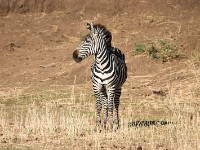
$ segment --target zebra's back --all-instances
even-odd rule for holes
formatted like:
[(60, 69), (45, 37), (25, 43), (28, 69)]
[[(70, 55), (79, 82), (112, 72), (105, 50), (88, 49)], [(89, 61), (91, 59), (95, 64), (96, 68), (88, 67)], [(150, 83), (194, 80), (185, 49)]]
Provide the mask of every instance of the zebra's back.
[(121, 61), (125, 62), (125, 55), (121, 52), (122, 51), (117, 48), (113, 47), (111, 47), (111, 50), (114, 55), (116, 55), (117, 58)]

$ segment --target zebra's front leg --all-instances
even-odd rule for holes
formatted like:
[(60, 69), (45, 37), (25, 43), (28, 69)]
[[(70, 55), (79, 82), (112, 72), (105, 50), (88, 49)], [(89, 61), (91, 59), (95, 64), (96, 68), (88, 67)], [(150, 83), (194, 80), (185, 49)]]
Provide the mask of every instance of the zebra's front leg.
[(113, 104), (115, 97), (115, 89), (110, 89), (108, 92), (108, 110), (110, 118), (110, 128), (113, 129), (113, 122), (114, 124), (113, 117)]
[(108, 115), (108, 103), (106, 89), (105, 87), (102, 87), (100, 91), (100, 95), (102, 99), (102, 101), (104, 104), (104, 119), (103, 126), (105, 130), (106, 128), (107, 121)]
[(93, 86), (94, 92), (94, 94), (96, 98), (96, 127), (99, 128), (100, 128), (101, 124), (101, 114), (100, 116), (101, 113), (102, 105), (100, 93), (98, 89), (94, 87)]
[(104, 101), (104, 99), (107, 99), (106, 91), (104, 87), (103, 86), (98, 84), (94, 84), (93, 87), (94, 92), (96, 99), (96, 121), (97, 129), (98, 127), (101, 131), (101, 113), (102, 105), (102, 101)]
[(101, 126), (101, 114), (100, 116), (101, 113), (102, 105), (100, 97), (96, 97), (96, 114), (97, 112), (96, 117), (96, 124), (97, 128), (100, 128)]
[(104, 129), (106, 129), (107, 120), (108, 116), (108, 99), (106, 99), (108, 98), (104, 99), (104, 123), (103, 126), (104, 124)]

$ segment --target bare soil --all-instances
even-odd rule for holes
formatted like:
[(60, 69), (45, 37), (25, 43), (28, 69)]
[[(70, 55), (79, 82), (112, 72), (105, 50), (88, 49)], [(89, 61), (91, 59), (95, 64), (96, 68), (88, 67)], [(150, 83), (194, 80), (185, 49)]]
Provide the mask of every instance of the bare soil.
[[(166, 87), (169, 79), (165, 76), (171, 73), (181, 71), (179, 70), (188, 67), (186, 62), (192, 58), (198, 58), (200, 34), (199, 26), (200, 22), (199, 15), (199, 1), (151, 1), (131, 1), (127, 2), (121, 1), (109, 1), (111, 2), (101, 1), (97, 2), (93, 1), (80, 1), (78, 2), (61, 0), (63, 1), (37, 1), (11, 0), (6, 2), (2, 0), (0, 2), (2, 16), (0, 19), (0, 60), (1, 67), (0, 74), (0, 85), (1, 89), (19, 88), (30, 91), (35, 90), (40, 90), (52, 88), (55, 86), (65, 86), (73, 84), (86, 84), (90, 85), (90, 66), (93, 58), (86, 59), (82, 64), (76, 64), (72, 59), (72, 53), (75, 48), (80, 42), (80, 38), (87, 33), (85, 26), (86, 22), (97, 22), (106, 25), (111, 31), (113, 35), (113, 45), (121, 49), (126, 55), (129, 75), (128, 80), (125, 86), (129, 90), (139, 86), (139, 84), (148, 84), (144, 81), (144, 77), (152, 76), (150, 80), (152, 86), (160, 87), (161, 82)], [(139, 42), (153, 41), (159, 38), (165, 39), (179, 47), (179, 50), (187, 56), (187, 60), (176, 61), (165, 63), (153, 60), (145, 56), (132, 56), (132, 52), (135, 44)]]

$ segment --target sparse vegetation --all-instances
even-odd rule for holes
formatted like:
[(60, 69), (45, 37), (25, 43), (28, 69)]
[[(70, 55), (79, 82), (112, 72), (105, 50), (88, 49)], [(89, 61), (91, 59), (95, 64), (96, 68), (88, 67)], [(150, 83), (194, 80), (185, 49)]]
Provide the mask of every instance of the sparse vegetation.
[[(49, 91), (38, 94), (32, 94), (24, 96), (23, 94), (13, 95), (10, 99), (2, 98), (5, 101), (13, 100), (21, 102), (21, 104), (12, 105), (12, 104), (4, 106), (1, 101), (0, 113), (0, 141), (4, 149), (13, 149), (12, 144), (18, 143), (16, 149), (24, 149), (24, 146), (29, 146), (27, 149), (35, 148), (40, 149), (55, 149), (56, 146), (59, 149), (85, 149), (103, 149), (101, 148), (128, 149), (130, 148), (135, 149), (140, 146), (146, 149), (156, 149), (160, 148), (165, 149), (198, 149), (200, 127), (199, 108), (199, 104), (194, 101), (186, 102), (181, 102), (172, 95), (166, 96), (161, 102), (158, 98), (148, 102), (148, 106), (145, 100), (141, 101), (133, 100), (126, 103), (123, 99), (120, 108), (126, 107), (125, 110), (120, 109), (121, 127), (118, 131), (114, 132), (110, 131), (104, 131), (100, 133), (95, 131), (95, 108), (94, 97), (88, 93), (82, 92), (74, 93), (74, 86), (71, 91), (66, 90), (56, 91)], [(154, 125), (139, 127), (128, 127), (129, 123), (136, 120), (166, 120), (174, 123), (173, 124), (163, 125)], [(26, 104), (22, 105), (23, 101)]]
[(137, 43), (139, 44), (135, 44), (134, 50), (135, 48), (134, 54), (140, 54), (145, 52), (146, 50), (146, 45), (142, 43)]
[(81, 32), (79, 33), (80, 41), (84, 41), (85, 37), (85, 35)]
[(133, 54), (135, 55), (139, 54), (143, 54), (144, 53), (148, 55), (153, 59), (157, 59), (161, 61), (161, 62), (165, 62), (170, 61), (175, 59), (179, 59), (183, 57), (183, 56), (178, 49), (178, 47), (170, 43), (163, 39), (158, 39), (153, 42), (147, 43), (136, 43), (134, 47)]

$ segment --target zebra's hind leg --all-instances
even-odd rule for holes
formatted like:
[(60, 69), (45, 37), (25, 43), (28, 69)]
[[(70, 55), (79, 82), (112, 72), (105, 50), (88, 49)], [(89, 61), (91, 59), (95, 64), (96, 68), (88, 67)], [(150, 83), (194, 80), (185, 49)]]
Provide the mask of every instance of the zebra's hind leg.
[(119, 89), (116, 89), (115, 93), (114, 106), (115, 120), (116, 125), (117, 125), (116, 129), (119, 129), (120, 128), (120, 124), (118, 110), (120, 102), (121, 90), (121, 88), (117, 88)]
[(114, 124), (113, 117), (113, 104), (115, 97), (115, 89), (109, 89), (108, 94), (108, 109), (110, 120), (110, 127), (113, 131), (113, 122)]

